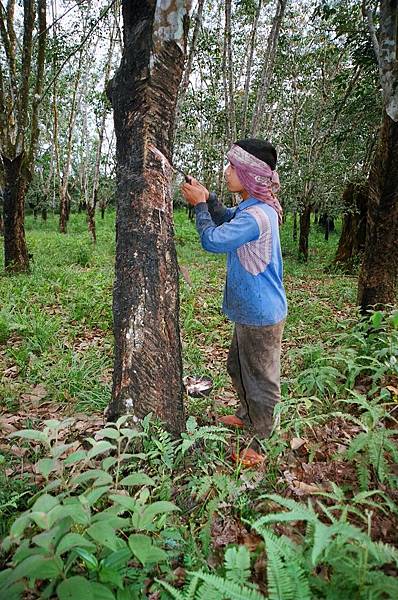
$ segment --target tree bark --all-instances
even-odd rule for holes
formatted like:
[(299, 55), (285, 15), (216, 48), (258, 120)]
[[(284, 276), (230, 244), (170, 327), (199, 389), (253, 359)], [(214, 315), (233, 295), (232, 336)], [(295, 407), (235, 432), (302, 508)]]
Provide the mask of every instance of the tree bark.
[(398, 122), (392, 120), (388, 114), (384, 112), (383, 122), (380, 134), (379, 145), (375, 155), (369, 177), (369, 200), (365, 254), (359, 278), (358, 291), (358, 303), (363, 314), (372, 307), (378, 307), (396, 302), (396, 291), (398, 272), (398, 156)]
[(255, 136), (260, 132), (263, 117), (265, 112), (266, 97), (271, 81), (273, 73), (279, 35), (281, 26), (284, 16), (287, 3), (287, 0), (278, 0), (275, 14), (270, 34), (267, 43), (267, 48), (263, 65), (260, 85), (257, 92), (257, 96), (252, 118), (251, 131), (252, 135)]
[(245, 79), (244, 96), (242, 112), (242, 123), (241, 134), (243, 138), (247, 135), (246, 129), (248, 108), (251, 76), (253, 65), (254, 52), (259, 18), (260, 16), (262, 5), (263, 0), (258, 0), (258, 5), (253, 22), (250, 39), (249, 52), (247, 63)]
[(305, 206), (303, 210), (300, 214), (299, 225), (300, 223), (299, 240), (299, 259), (307, 263), (308, 259), (309, 237), (310, 227), (311, 205)]
[(5, 187), (3, 192), (4, 196), (4, 245), (5, 261), (6, 271), (14, 273), (24, 272), (29, 270), (29, 257), (25, 238), (24, 219), (24, 211), (25, 197), (27, 186), (27, 177), (22, 173), (23, 169), (23, 157), (20, 155), (12, 160), (5, 156), (2, 157), (4, 168)]
[[(29, 256), (26, 243), (24, 224), (24, 211), (25, 195), (32, 179), (34, 161), (39, 133), (38, 121), (39, 115), (39, 100), (43, 85), (46, 40), (47, 36), (46, 21), (46, 0), (40, 0), (36, 3), (31, 0), (27, 0), (23, 5), (23, 30), (22, 45), (17, 39), (14, 26), (14, 15), (15, 2), (7, 2), (7, 14), (3, 7), (0, 13), (0, 30), (6, 58), (0, 65), (0, 150), (4, 171), (4, 246), (5, 268), (8, 273), (29, 271)], [(37, 33), (38, 42), (33, 45), (33, 34), (37, 12)], [(7, 81), (3, 76), (3, 66), (8, 72)], [(34, 83), (33, 94), (30, 94), (30, 86), (33, 79)], [(4, 20), (6, 14), (7, 26)]]
[[(169, 430), (176, 434), (183, 430), (184, 424), (181, 347), (179, 332), (178, 268), (173, 236), (172, 203), (170, 188), (173, 129), (178, 88), (182, 76), (187, 30), (186, 8), (176, 0), (169, 2), (166, 8), (153, 0), (123, 0), (124, 38), (125, 44), (120, 68), (108, 88), (114, 110), (115, 131), (117, 138), (117, 164), (116, 273), (113, 302), (115, 345), (115, 356), (112, 398), (108, 411), (108, 418), (113, 419), (122, 414), (131, 414), (136, 421), (152, 412), (165, 422)], [(175, 30), (170, 23), (178, 24)]]
[(343, 217), (342, 229), (338, 246), (334, 260), (334, 263), (349, 266), (356, 257), (364, 250), (366, 238), (366, 228), (368, 189), (367, 184), (359, 184), (349, 183), (343, 194), (343, 201), (346, 211)]
[(298, 211), (294, 210), (293, 215), (293, 241), (297, 241), (297, 212)]

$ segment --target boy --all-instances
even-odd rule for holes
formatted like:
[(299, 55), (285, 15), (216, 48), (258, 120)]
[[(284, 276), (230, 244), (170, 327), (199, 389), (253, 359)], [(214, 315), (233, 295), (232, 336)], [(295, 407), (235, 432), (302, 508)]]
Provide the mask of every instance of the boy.
[[(237, 141), (227, 154), (229, 162), (224, 173), (229, 192), (241, 194), (242, 202), (236, 208), (227, 208), (217, 201), (217, 197), (194, 179), (182, 186), (182, 193), (187, 202), (195, 207), (197, 229), (204, 249), (210, 252), (227, 253), (227, 272), (223, 304), (223, 312), (235, 325), (227, 363), (227, 369), (240, 400), (240, 406), (235, 416), (230, 415), (220, 419), (224, 424), (239, 427), (247, 427), (256, 439), (268, 437), (273, 429), (273, 412), (275, 404), (280, 400), (280, 363), (281, 341), (287, 310), (287, 304), (282, 279), (283, 274), (279, 232), (282, 210), (275, 195), (279, 188), (279, 179), (276, 170), (277, 154), (275, 148), (267, 141), (251, 138)], [(254, 439), (251, 454), (260, 447)]]

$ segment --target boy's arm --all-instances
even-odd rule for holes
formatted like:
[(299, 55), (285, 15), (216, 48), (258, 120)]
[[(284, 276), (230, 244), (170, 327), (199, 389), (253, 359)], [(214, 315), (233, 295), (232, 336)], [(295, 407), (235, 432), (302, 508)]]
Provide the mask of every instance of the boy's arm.
[(259, 227), (255, 219), (248, 213), (243, 211), (236, 218), (217, 226), (210, 215), (206, 201), (195, 205), (196, 221), (196, 226), (201, 239), (202, 247), (209, 252), (218, 253), (225, 253), (234, 250), (251, 241), (258, 239), (260, 232)]
[(236, 211), (236, 207), (234, 208), (228, 208), (221, 203), (218, 199), (216, 193), (210, 191), (209, 197), (207, 202), (209, 211), (212, 219), (217, 226), (230, 221), (233, 217)]

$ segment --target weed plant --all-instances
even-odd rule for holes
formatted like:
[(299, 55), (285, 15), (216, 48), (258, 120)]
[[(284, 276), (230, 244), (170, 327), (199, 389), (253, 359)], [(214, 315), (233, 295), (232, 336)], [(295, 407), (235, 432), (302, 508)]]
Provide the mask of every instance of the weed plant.
[[(95, 438), (89, 438), (77, 446), (71, 435), (60, 441), (58, 432), (68, 430), (70, 423), (60, 420), (33, 425), (13, 436), (26, 448), (44, 482), (37, 487), (24, 480), (5, 476), (13, 460), (3, 447), (0, 456), (0, 509), (3, 570), (0, 574), (0, 598), (35, 598), (135, 600), (153, 595), (162, 599), (288, 599), (397, 598), (397, 550), (372, 539), (373, 525), (381, 515), (396, 520), (396, 479), (398, 317), (396, 312), (376, 312), (361, 321), (355, 311), (355, 278), (324, 270), (333, 257), (337, 236), (326, 243), (317, 228), (312, 227), (309, 264), (298, 263), (289, 219), (281, 229), (290, 312), (285, 331), (283, 367), (283, 401), (279, 404), (280, 430), (262, 444), (267, 460), (262, 472), (247, 471), (229, 461), (230, 432), (208, 424), (206, 413), (226, 388), (225, 359), (232, 328), (220, 311), (225, 266), (224, 257), (201, 251), (195, 229), (182, 210), (175, 214), (177, 248), (181, 270), (181, 319), (185, 374), (211, 375), (214, 385), (213, 398), (187, 399), (188, 412), (201, 418), (188, 418), (186, 432), (176, 441), (150, 416), (142, 421), (140, 430), (130, 428), (126, 418), (105, 427)], [(111, 212), (98, 225), (98, 242), (95, 248), (89, 243), (84, 216), (72, 215), (67, 237), (57, 233), (57, 218), (50, 217), (46, 224), (27, 218), (28, 243), (34, 257), (31, 274), (2, 278), (2, 304), (0, 308), (0, 367), (14, 373), (0, 380), (1, 407), (6, 411), (17, 411), (20, 395), (39, 383), (46, 388), (46, 399), (68, 411), (102, 412), (109, 399), (112, 361), (111, 308), (114, 250), (114, 216)], [(292, 460), (291, 441), (294, 436), (311, 440), (336, 421), (347, 434), (338, 453), (330, 450), (327, 460), (356, 468), (350, 485), (332, 482), (329, 489), (316, 488), (308, 502), (298, 502), (285, 497), (289, 489), (284, 475)], [(215, 548), (215, 524), (222, 521), (238, 531)], [(311, 449), (301, 460), (311, 462), (318, 446), (324, 452), (329, 440)], [(237, 434), (233, 440), (238, 449), (247, 441)], [(218, 411), (232, 411), (231, 407), (217, 406)]]

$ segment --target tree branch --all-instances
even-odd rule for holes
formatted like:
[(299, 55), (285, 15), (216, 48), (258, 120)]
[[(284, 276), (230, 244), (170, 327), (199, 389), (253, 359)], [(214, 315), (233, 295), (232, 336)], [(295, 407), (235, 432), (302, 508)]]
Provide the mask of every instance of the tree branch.
[(102, 19), (106, 16), (117, 0), (112, 0), (110, 4), (94, 23), (87, 33), (84, 37), (80, 45), (69, 54), (58, 69), (55, 74), (44, 90), (42, 94), (39, 102), (42, 102), (44, 98), (52, 87), (54, 82), (58, 77), (64, 67), (73, 56), (83, 48), (86, 42), (90, 36)]

